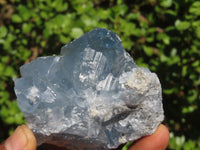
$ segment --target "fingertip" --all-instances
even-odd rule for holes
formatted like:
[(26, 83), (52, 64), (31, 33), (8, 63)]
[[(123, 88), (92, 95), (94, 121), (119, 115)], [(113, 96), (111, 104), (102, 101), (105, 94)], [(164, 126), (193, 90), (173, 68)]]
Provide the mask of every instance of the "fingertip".
[(161, 124), (162, 125), (159, 125), (156, 131), (152, 135), (146, 136), (136, 142), (135, 143), (129, 150), (165, 150), (168, 144), (169, 140), (169, 131), (167, 127)]
[(35, 137), (34, 136), (34, 135), (30, 129), (25, 125), (20, 125), (22, 126), (18, 126), (17, 128), (9, 138), (4, 142), (3, 146), (5, 150), (36, 150), (36, 146), (37, 146)]
[(31, 150), (36, 150), (37, 144), (36, 139), (33, 133), (28, 127), (29, 126), (23, 125), (21, 127), (23, 131), (26, 136), (27, 140), (27, 145), (25, 146), (26, 148), (24, 149)]
[[(162, 150), (166, 149), (167, 145), (168, 146), (170, 135), (169, 134), (169, 130), (165, 125), (161, 124), (161, 126), (160, 124), (157, 130), (156, 129), (156, 134), (159, 136), (157, 137), (158, 139), (156, 140), (160, 141), (161, 141), (160, 149), (164, 149)], [(160, 137), (160, 140), (159, 139)]]

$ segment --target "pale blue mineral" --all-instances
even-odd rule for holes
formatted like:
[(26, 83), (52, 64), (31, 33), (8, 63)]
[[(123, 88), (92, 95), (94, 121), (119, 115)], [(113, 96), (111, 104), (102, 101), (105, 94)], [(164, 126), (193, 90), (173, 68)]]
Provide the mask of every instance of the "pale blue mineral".
[(133, 141), (146, 135), (152, 134), (163, 120), (163, 112), (161, 86), (158, 78), (155, 73), (151, 73), (148, 69), (138, 67), (128, 53), (124, 50), (121, 40), (114, 32), (100, 28), (96, 28), (81, 37), (62, 47), (61, 56), (40, 57), (29, 63), (21, 66), (20, 70), (22, 78), (15, 79), (15, 90), (18, 105), (25, 117), (29, 126), (37, 137), (38, 144), (49, 143), (65, 147), (71, 149), (104, 150), (102, 149), (116, 148), (121, 144), (129, 141)]

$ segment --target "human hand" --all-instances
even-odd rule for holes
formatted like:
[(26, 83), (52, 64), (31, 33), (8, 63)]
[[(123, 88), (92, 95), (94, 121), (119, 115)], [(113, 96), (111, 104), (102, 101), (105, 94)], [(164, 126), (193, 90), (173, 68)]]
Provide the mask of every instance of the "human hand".
[(32, 132), (26, 125), (20, 125), (22, 126), (18, 126), (17, 128), (11, 136), (5, 141), (1, 144), (0, 145), (0, 150), (36, 150), (37, 144), (36, 145), (36, 140), (33, 133)]
[(130, 150), (165, 150), (168, 144), (169, 140), (169, 132), (167, 128), (166, 126), (165, 128), (165, 126), (161, 124), (157, 129), (152, 135), (146, 136), (135, 142), (129, 149)]
[[(26, 125), (21, 125), (23, 126), (19, 126), (9, 138), (4, 142), (0, 145), (0, 150), (36, 150), (36, 140), (33, 133), (32, 132)], [(167, 128), (163, 125), (160, 125), (154, 134), (144, 137), (141, 139), (135, 142), (134, 145), (129, 148), (129, 150), (163, 150), (167, 147), (169, 139), (169, 132)]]

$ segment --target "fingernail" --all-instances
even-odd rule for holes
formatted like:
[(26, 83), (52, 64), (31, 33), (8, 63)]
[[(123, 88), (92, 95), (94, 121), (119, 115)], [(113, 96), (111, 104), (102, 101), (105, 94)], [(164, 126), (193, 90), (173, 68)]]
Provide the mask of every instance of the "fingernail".
[(6, 150), (24, 150), (25, 147), (27, 143), (27, 139), (26, 135), (23, 130), (22, 126), (19, 126), (14, 132), (5, 142), (5, 144)]

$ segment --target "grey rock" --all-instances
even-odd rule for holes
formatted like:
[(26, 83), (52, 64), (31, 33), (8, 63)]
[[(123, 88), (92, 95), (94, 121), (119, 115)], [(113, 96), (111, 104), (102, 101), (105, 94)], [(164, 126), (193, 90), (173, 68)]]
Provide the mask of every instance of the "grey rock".
[(37, 137), (38, 144), (49, 143), (60, 146), (64, 146), (70, 149), (92, 149), (101, 150), (111, 148), (117, 148), (120, 144), (135, 140), (139, 138), (153, 133), (164, 118), (163, 112), (161, 86), (158, 78), (155, 73), (151, 73), (148, 69), (138, 67), (128, 53), (124, 50), (121, 40), (114, 32), (100, 28), (96, 28), (81, 37), (62, 47), (60, 56), (41, 57), (27, 64), (21, 66), (20, 71), (22, 77), (14, 80), (15, 84), (15, 90), (18, 105), (25, 117), (29, 126)]

